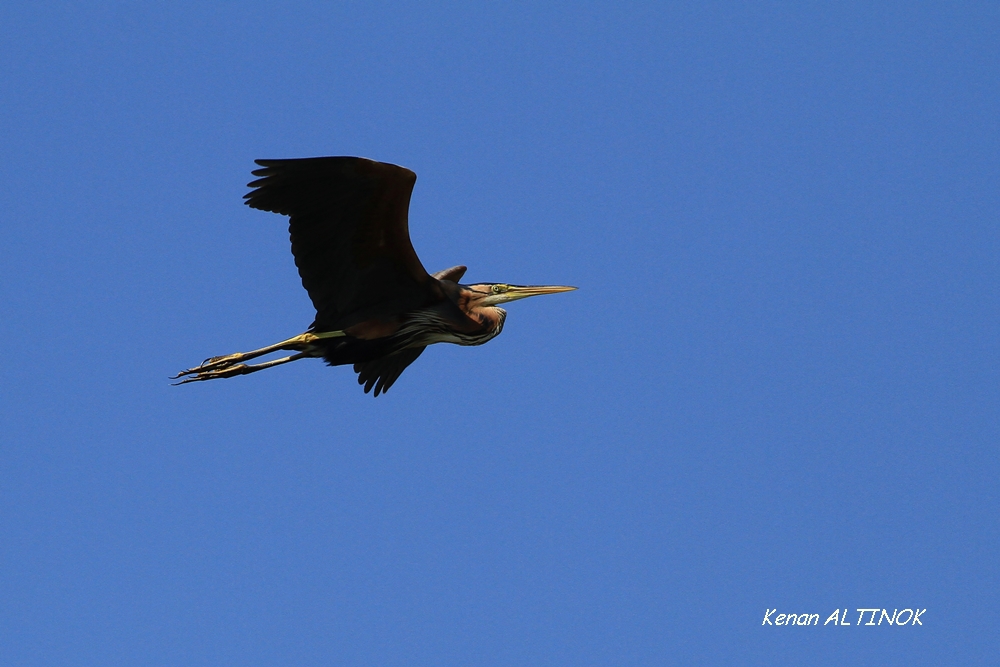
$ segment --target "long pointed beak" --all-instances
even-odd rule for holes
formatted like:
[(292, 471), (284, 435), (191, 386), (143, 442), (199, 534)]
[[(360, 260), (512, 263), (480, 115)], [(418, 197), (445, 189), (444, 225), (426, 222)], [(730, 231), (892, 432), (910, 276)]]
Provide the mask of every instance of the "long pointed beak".
[(539, 295), (552, 294), (576, 290), (576, 287), (568, 286), (510, 286), (507, 291), (503, 293), (504, 301), (511, 301)]

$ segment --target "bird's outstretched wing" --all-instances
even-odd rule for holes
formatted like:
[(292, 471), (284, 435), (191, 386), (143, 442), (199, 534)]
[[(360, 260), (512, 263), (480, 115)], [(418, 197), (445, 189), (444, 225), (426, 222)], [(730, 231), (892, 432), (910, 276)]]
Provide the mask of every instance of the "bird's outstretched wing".
[(364, 320), (403, 312), (443, 298), (437, 283), (424, 269), (411, 244), (408, 231), (408, 206), (416, 176), (412, 171), (398, 166), (355, 157), (322, 157), (322, 158), (255, 160), (262, 168), (252, 172), (258, 179), (248, 184), (252, 189), (245, 197), (248, 206), (289, 216), (292, 251), (302, 282), (318, 312), (313, 327), (318, 330), (341, 329)]
[(358, 383), (364, 386), (365, 393), (370, 392), (374, 387), (376, 397), (381, 393), (386, 393), (408, 365), (417, 359), (426, 347), (413, 347), (367, 362), (354, 364), (354, 370), (358, 375)]

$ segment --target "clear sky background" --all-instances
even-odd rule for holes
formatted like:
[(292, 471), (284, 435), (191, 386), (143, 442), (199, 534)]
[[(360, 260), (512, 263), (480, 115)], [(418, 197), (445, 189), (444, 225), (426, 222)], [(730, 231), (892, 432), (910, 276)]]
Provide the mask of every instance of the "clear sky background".
[[(646, 4), (116, 3), (4, 3), (0, 9), (0, 341), (0, 665), (400, 665), (985, 664), (1000, 653), (998, 443), (1000, 6), (995, 3), (650, 3)], [(314, 315), (289, 255), (286, 219), (241, 205), (253, 158), (358, 155), (408, 166), (419, 175), (410, 210), (413, 243), (429, 271), (467, 263), (467, 281), (579, 285), (577, 292), (511, 304), (504, 334), (481, 348), (435, 345), (378, 400), (363, 394), (350, 370), (310, 360), (236, 379), (171, 388), (166, 377), (209, 356), (262, 346), (303, 331)], [(927, 608), (918, 627), (856, 627), (856, 608)], [(820, 627), (761, 627), (764, 612), (820, 614)], [(821, 625), (834, 610), (847, 607), (852, 627)]]

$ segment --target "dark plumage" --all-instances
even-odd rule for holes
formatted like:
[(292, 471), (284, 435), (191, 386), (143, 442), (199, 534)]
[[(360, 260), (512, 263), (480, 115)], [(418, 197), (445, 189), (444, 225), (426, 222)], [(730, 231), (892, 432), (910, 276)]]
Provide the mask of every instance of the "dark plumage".
[[(283, 160), (261, 160), (245, 202), (253, 208), (288, 215), (292, 251), (302, 282), (316, 310), (316, 317), (306, 333), (259, 350), (213, 358), (175, 377), (187, 377), (179, 384), (246, 374), (305, 357), (322, 357), (331, 365), (352, 364), (366, 392), (384, 393), (429, 344), (444, 342), (478, 346), (501, 333), (506, 312), (495, 305), (528, 296), (572, 290), (561, 286), (532, 287), (497, 284), (459, 285), (467, 267), (457, 266), (429, 276), (413, 249), (408, 233), (408, 207), (416, 175), (403, 167), (355, 157), (327, 157)], [(298, 352), (288, 357), (254, 365), (240, 363), (281, 349)]]

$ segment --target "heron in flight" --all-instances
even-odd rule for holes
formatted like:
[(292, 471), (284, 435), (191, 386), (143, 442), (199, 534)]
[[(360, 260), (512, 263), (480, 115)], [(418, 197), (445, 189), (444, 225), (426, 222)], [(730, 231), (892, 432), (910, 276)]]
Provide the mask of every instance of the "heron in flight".
[[(506, 315), (500, 304), (532, 296), (576, 290), (570, 286), (524, 286), (499, 283), (459, 284), (467, 268), (460, 265), (429, 275), (414, 251), (408, 233), (408, 207), (416, 175), (406, 168), (356, 157), (323, 157), (299, 159), (260, 160), (245, 203), (252, 208), (290, 216), (291, 250), (303, 284), (316, 310), (315, 320), (305, 333), (257, 350), (209, 358), (199, 366), (182, 371), (172, 379), (184, 378), (179, 384), (245, 375), (307, 357), (321, 357), (331, 366), (352, 364), (365, 393), (384, 394), (428, 345), (442, 342), (480, 346), (501, 333)], [(243, 363), (277, 351), (290, 351), (292, 355), (256, 364)]]

